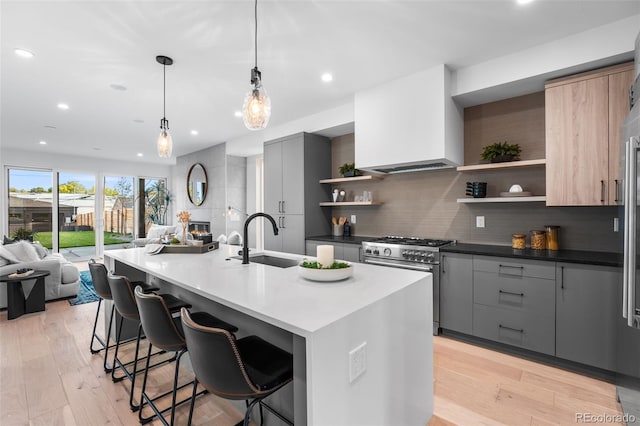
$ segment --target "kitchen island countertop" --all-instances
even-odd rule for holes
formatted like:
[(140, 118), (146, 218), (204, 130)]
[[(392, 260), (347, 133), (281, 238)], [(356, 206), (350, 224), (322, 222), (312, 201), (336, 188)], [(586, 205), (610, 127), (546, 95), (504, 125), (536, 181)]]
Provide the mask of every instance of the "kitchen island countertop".
[(467, 254), (527, 259), (560, 262), (588, 264), (604, 266), (621, 267), (623, 262), (623, 257), (622, 253), (573, 250), (567, 250), (561, 249), (556, 251), (550, 250), (534, 250), (527, 248), (523, 250), (510, 248), (512, 246), (507, 246), (480, 244), (457, 243), (452, 245), (440, 248), (440, 251), (444, 253), (463, 253)]

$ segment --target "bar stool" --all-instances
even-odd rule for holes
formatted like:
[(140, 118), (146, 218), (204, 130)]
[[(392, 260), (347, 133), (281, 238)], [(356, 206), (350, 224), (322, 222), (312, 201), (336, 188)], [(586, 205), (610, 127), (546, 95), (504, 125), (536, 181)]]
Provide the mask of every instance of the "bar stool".
[[(183, 333), (180, 317), (173, 317), (164, 299), (160, 296), (153, 294), (145, 294), (142, 288), (138, 285), (135, 289), (135, 296), (137, 303), (143, 331), (149, 342), (146, 365), (141, 394), (140, 409), (138, 413), (141, 424), (146, 424), (157, 416), (165, 426), (173, 425), (175, 417), (175, 407), (190, 400), (190, 397), (176, 403), (176, 397), (177, 391), (194, 383), (191, 382), (178, 386), (178, 381), (180, 362), (181, 357), (187, 352), (187, 348)], [(172, 390), (152, 398), (147, 394), (146, 390), (152, 346), (163, 350), (176, 352), (176, 362)], [(236, 327), (205, 312), (196, 312), (191, 315), (198, 323), (226, 330), (230, 333), (234, 333), (238, 331)], [(171, 406), (161, 411), (157, 408), (155, 401), (168, 395), (172, 393), (172, 401)], [(149, 405), (155, 414), (149, 417), (143, 417), (142, 412), (145, 404)], [(171, 411), (169, 424), (164, 417), (163, 413), (170, 409)], [(191, 395), (194, 399), (198, 395)], [(203, 390), (199, 395), (207, 391)]]
[[(209, 392), (226, 399), (252, 401), (247, 404), (243, 425), (248, 426), (252, 408), (259, 403), (261, 414), (263, 406), (290, 426), (294, 424), (261, 400), (263, 400), (293, 380), (293, 355), (271, 344), (256, 336), (249, 336), (236, 340), (234, 336), (226, 330), (198, 324), (186, 308), (181, 308), (181, 314), (183, 329), (196, 379), (194, 381), (193, 392), (195, 396), (199, 381)], [(187, 425), (191, 425), (195, 399), (193, 397)]]
[[(138, 308), (134, 294), (134, 290), (128, 278), (123, 276), (108, 276), (108, 280), (112, 295), (115, 308), (122, 317), (134, 321), (138, 323), (138, 329), (136, 341), (135, 355), (132, 361), (125, 363), (117, 357), (120, 347), (123, 321), (121, 321), (116, 334), (116, 344), (112, 372), (111, 370), (112, 381), (117, 382), (127, 378), (131, 381), (131, 385), (129, 403), (133, 412), (140, 408), (140, 404), (134, 404), (134, 394), (136, 375), (143, 372), (138, 370), (137, 365), (138, 361), (143, 360), (138, 358), (141, 337), (143, 336)], [(183, 307), (190, 307), (191, 305), (170, 294), (159, 294), (165, 302), (169, 312), (173, 313), (177, 312)], [(175, 360), (175, 357), (154, 364), (150, 367), (154, 367)], [(123, 372), (123, 376), (119, 377), (114, 376), (117, 368)], [(129, 371), (127, 367), (133, 363), (133, 371)], [(161, 351), (151, 355), (157, 355), (165, 351)]]
[[(111, 372), (112, 367), (107, 365), (108, 352), (114, 345), (110, 343), (110, 338), (115, 309), (115, 305), (112, 305), (109, 321), (109, 325), (107, 330), (106, 343), (96, 332), (98, 322), (101, 304), (103, 300), (112, 300), (111, 292), (108, 281), (108, 273), (104, 264), (98, 263), (92, 258), (88, 264), (94, 288), (96, 293), (99, 297), (90, 344), (90, 352), (94, 354), (99, 352), (105, 350), (103, 366), (105, 372)], [(145, 292), (157, 291), (159, 288), (141, 281), (137, 281), (131, 284), (140, 285)], [(94, 348), (94, 340), (97, 340), (101, 347), (97, 349)]]

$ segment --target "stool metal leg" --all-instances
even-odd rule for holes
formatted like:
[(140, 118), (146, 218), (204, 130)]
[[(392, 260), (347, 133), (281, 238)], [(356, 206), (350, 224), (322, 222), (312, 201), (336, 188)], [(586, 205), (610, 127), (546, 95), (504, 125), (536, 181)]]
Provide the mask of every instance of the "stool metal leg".
[[(90, 350), (92, 354), (98, 353), (103, 350), (105, 351), (104, 356), (104, 360), (103, 365), (104, 371), (108, 373), (112, 371), (112, 366), (108, 366), (108, 355), (109, 349), (115, 346), (114, 344), (110, 344), (110, 338), (114, 315), (115, 309), (115, 305), (112, 305), (112, 307), (109, 321), (109, 325), (107, 331), (106, 342), (102, 340), (102, 339), (96, 332), (97, 325), (99, 317), (100, 307), (104, 299), (100, 298), (98, 302), (98, 306), (96, 311), (96, 315), (93, 327), (92, 337), (90, 345)], [(94, 349), (94, 340), (98, 341), (102, 347), (98, 349)]]

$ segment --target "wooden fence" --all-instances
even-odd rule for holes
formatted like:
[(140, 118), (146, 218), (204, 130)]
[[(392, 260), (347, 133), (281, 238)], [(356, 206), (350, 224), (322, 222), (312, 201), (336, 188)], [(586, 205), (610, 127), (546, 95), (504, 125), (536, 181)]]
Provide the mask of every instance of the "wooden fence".
[[(134, 216), (132, 207), (127, 209), (111, 210), (104, 210), (103, 215), (104, 231), (122, 234), (134, 234)], [(95, 230), (94, 213), (85, 213), (76, 215), (75, 226), (89, 226)]]

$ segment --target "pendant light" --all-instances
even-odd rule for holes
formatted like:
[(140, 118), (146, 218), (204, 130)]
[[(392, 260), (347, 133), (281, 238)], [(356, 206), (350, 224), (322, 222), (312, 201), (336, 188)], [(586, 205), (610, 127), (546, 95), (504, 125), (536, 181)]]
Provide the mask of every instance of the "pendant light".
[(156, 56), (156, 61), (163, 65), (163, 116), (160, 127), (161, 131), (157, 143), (157, 150), (159, 157), (164, 158), (170, 157), (172, 153), (172, 138), (168, 131), (169, 127), (169, 123), (166, 117), (166, 65), (173, 65), (173, 60), (169, 57), (161, 55)]
[(262, 85), (261, 78), (261, 73), (258, 68), (257, 63), (257, 0), (255, 0), (254, 7), (254, 16), (255, 26), (254, 43), (255, 65), (251, 72), (251, 83), (252, 87), (245, 97), (242, 109), (243, 120), (246, 127), (250, 130), (259, 130), (265, 128), (269, 121), (271, 113), (271, 104), (270, 99), (266, 91)]

